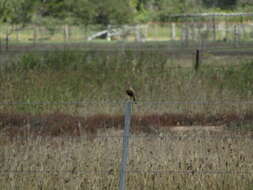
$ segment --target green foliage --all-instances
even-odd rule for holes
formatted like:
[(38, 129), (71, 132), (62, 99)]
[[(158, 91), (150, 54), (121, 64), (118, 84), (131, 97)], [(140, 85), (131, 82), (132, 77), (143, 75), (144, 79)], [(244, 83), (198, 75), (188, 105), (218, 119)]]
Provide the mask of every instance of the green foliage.
[(131, 22), (133, 19), (133, 13), (134, 13), (130, 5), (127, 1), (121, 0), (105, 0), (103, 1), (97, 0), (96, 4), (96, 8), (97, 14), (94, 19), (95, 23), (101, 24), (103, 25), (114, 24), (123, 24)]
[(251, 60), (251, 62), (244, 64), (241, 65), (237, 67), (229, 67), (229, 68), (224, 74), (224, 78), (229, 80), (226, 80), (227, 82), (229, 81), (229, 83), (227, 84), (229, 87), (239, 91), (241, 93), (246, 93), (253, 94), (253, 85), (252, 87), (253, 81), (253, 63)]
[(252, 87), (253, 79), (253, 63), (252, 61), (247, 63), (247, 62), (240, 65), (234, 66), (235, 65), (229, 66), (224, 67), (226, 68), (220, 67), (222, 68), (212, 68), (208, 69), (208, 72), (201, 73), (209, 78), (213, 79), (214, 80), (210, 80), (210, 85), (212, 85), (216, 86), (221, 89), (225, 88), (235, 92), (235, 93), (240, 94), (244, 96), (249, 96), (253, 95), (253, 85)]
[(209, 8), (212, 7), (217, 7), (223, 9), (231, 9), (235, 8), (238, 2), (238, 0), (202, 0), (204, 5)]
[(169, 0), (131, 0), (127, 1), (123, 0), (56, 0), (45, 1), (41, 0), (36, 1), (32, 0), (0, 0), (0, 21), (11, 24), (24, 24), (28, 23), (39, 24), (43, 23), (47, 19), (56, 19), (59, 23), (66, 24), (99, 24), (106, 25), (113, 24), (113, 25), (137, 22), (146, 22), (156, 20), (163, 21), (167, 15), (172, 13), (203, 12), (207, 12), (210, 10), (225, 9), (229, 9), (244, 11), (242, 10), (249, 11), (253, 4), (247, 1), (241, 0)]
[[(138, 92), (138, 97), (142, 100), (148, 100), (152, 99), (157, 100), (183, 100), (192, 99), (199, 97), (206, 96), (216, 100), (220, 97), (229, 98), (233, 99), (233, 95), (241, 97), (253, 97), (253, 91), (252, 85), (253, 81), (253, 63), (244, 63), (240, 66), (229, 66), (228, 64), (218, 67), (202, 66), (196, 75), (191, 67), (192, 58), (184, 59), (174, 58), (166, 54), (166, 52), (150, 51), (97, 51), (93, 50), (87, 51), (77, 51), (65, 50), (67, 51), (37, 52), (24, 54), (6, 69), (2, 71), (0, 79), (0, 90), (5, 93), (0, 94), (2, 101), (26, 102), (49, 101), (71, 101), (95, 99), (97, 100), (106, 99), (121, 100), (124, 96), (126, 81), (129, 81)], [(212, 107), (204, 109), (206, 111), (213, 111)], [(217, 104), (212, 106), (216, 106), (214, 110), (217, 110)], [(221, 105), (221, 109), (225, 108)], [(214, 63), (218, 62), (214, 60)]]
[(25, 23), (29, 21), (29, 12), (31, 7), (31, 3), (26, 0), (0, 0), (0, 20), (3, 22), (5, 22), (13, 24), (21, 23)]
[(83, 67), (82, 62), (85, 63), (85, 60), (82, 60), (86, 57), (85, 53), (78, 52), (66, 51), (59, 52), (55, 51), (57, 52), (43, 52), (42, 54), (38, 52), (39, 53), (28, 53), (21, 56), (19, 60), (8, 68), (9, 72), (11, 70), (15, 70), (20, 72), (39, 71), (44, 71), (49, 70), (54, 71), (75, 70), (79, 69), (79, 67)]

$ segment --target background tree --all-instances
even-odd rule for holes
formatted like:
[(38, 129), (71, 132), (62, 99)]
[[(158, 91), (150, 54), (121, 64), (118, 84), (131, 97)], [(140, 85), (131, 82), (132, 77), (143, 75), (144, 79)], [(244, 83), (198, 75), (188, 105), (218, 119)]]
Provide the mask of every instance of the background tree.
[(1, 22), (12, 24), (24, 24), (30, 21), (30, 16), (29, 14), (31, 10), (33, 2), (32, 4), (31, 0), (30, 2), (27, 0), (0, 0), (0, 18)]
[(118, 24), (132, 23), (134, 16), (134, 11), (130, 5), (131, 4), (127, 1), (123, 0), (102, 0), (104, 1), (98, 0), (94, 0), (95, 6), (96, 14), (94, 18), (94, 22), (98, 24), (106, 25), (113, 24), (113, 25)]
[(178, 13), (207, 12), (215, 8), (223, 10), (239, 10), (241, 11), (246, 10), (251, 11), (253, 4), (253, 0), (102, 0), (26, 0), (0, 0), (0, 22), (7, 23), (11, 25), (15, 24), (24, 25), (28, 23), (37, 24), (35, 25), (44, 24), (48, 26), (53, 26), (57, 24), (71, 25), (76, 24), (86, 25), (91, 24), (99, 24), (105, 26), (112, 24), (120, 24), (140, 22), (147, 22), (155, 20), (164, 21), (168, 21), (165, 19), (169, 14)]
[(236, 8), (238, 1), (239, 0), (202, 0), (205, 7), (210, 8), (215, 8), (228, 9), (232, 9)]

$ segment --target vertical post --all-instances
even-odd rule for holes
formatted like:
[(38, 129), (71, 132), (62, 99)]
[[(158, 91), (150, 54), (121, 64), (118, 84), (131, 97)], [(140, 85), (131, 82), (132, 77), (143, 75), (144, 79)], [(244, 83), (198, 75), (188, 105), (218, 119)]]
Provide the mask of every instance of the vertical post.
[(240, 21), (241, 37), (241, 40), (244, 40), (245, 36), (246, 33), (245, 28), (243, 17), (242, 15)]
[(5, 50), (8, 51), (9, 47), (9, 28), (7, 25), (7, 29), (5, 41)]
[(34, 24), (33, 29), (33, 45), (35, 48), (38, 36), (38, 31), (37, 26), (38, 25)]
[(136, 40), (138, 42), (142, 42), (142, 37), (140, 27), (138, 24), (135, 26), (135, 30)]
[(5, 48), (7, 52), (9, 49), (9, 36), (10, 35), (6, 34), (5, 44)]
[(236, 24), (234, 24), (234, 47), (238, 47), (238, 29)]
[(176, 40), (176, 26), (175, 22), (172, 22), (171, 25), (171, 31), (172, 29), (171, 33), (172, 37), (171, 35), (172, 40)]
[(185, 46), (188, 47), (189, 43), (189, 23), (186, 23), (185, 26)]
[(126, 188), (126, 183), (125, 185), (126, 177), (126, 172), (128, 156), (128, 148), (129, 140), (130, 130), (131, 116), (131, 112), (132, 102), (130, 101), (126, 103), (125, 107), (124, 126), (123, 141), (123, 145), (122, 158), (120, 168), (120, 177), (119, 186), (119, 190), (125, 190)]
[(226, 20), (225, 22), (220, 24), (221, 28), (221, 35), (222, 33), (221, 37), (224, 43), (225, 41), (226, 43)]
[(19, 26), (15, 25), (16, 36), (16, 40), (18, 43), (19, 39), (19, 32), (18, 27)]
[(216, 41), (216, 23), (215, 16), (213, 16), (212, 20), (213, 34), (213, 41)]
[(243, 25), (239, 24), (238, 23), (237, 30), (237, 45), (239, 46), (240, 45), (241, 37), (241, 29), (242, 27), (241, 26)]
[(194, 68), (194, 69), (197, 73), (200, 63), (200, 51), (198, 48), (196, 51), (196, 58)]
[(149, 25), (147, 23), (144, 27), (144, 41), (146, 41), (148, 37), (148, 29)]
[(111, 39), (112, 27), (113, 26), (109, 25), (107, 27), (107, 36), (106, 34), (107, 41), (111, 41)]
[(225, 17), (225, 42), (229, 41), (228, 40), (229, 28), (228, 29), (229, 24), (227, 20), (227, 17)]
[(70, 25), (66, 24), (64, 26), (64, 40), (65, 42), (69, 40), (69, 26)]

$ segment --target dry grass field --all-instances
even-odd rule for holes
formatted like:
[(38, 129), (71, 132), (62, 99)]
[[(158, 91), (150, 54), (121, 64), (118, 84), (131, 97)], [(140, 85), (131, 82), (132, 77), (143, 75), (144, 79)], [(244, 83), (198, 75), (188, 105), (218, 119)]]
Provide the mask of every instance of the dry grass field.
[[(252, 189), (253, 169), (252, 162), (253, 154), (252, 150), (253, 142), (253, 137), (248, 134), (240, 135), (224, 131), (220, 132), (216, 132), (205, 130), (198, 129), (194, 130), (172, 132), (168, 131), (158, 135), (142, 133), (132, 135), (130, 139), (129, 161), (127, 171), (127, 189), (145, 189), (149, 190), (160, 189), (222, 189), (226, 190), (237, 189), (248, 190)], [(77, 137), (42, 137), (32, 138), (32, 137), (16, 139), (12, 141), (2, 135), (0, 155), (1, 163), (1, 170), (0, 185), (1, 189), (88, 189), (100, 190), (101, 189), (118, 189), (119, 177), (119, 167), (121, 158), (122, 144), (122, 130), (109, 129), (105, 130), (101, 130), (96, 138), (90, 138), (84, 135)]]
[[(127, 172), (127, 189), (134, 189), (226, 189), (236, 189), (251, 190), (252, 186), (253, 132), (241, 126), (252, 124), (253, 114), (241, 116), (231, 114), (208, 117), (201, 115), (190, 116), (177, 114), (168, 114), (156, 115), (133, 115), (129, 147), (129, 156)], [(122, 151), (122, 140), (123, 116), (100, 115), (87, 117), (78, 117), (57, 113), (59, 114), (34, 116), (7, 114), (0, 114), (1, 122), (1, 144), (0, 156), (1, 162), (0, 169), (1, 173), (0, 184), (1, 189), (99, 189), (118, 189), (119, 177), (119, 169)]]
[(204, 54), (199, 72), (193, 71), (194, 55), (170, 55), (161, 51), (107, 51), (49, 51), (47, 52), (32, 52), (19, 54), (7, 53), (2, 61), (8, 64), (1, 64), (0, 91), (0, 189), (24, 189), (28, 190), (39, 189), (48, 190), (57, 189), (118, 190), (119, 178), (119, 169), (122, 151), (122, 138), (124, 103), (127, 99), (125, 92), (126, 81), (130, 81), (137, 92), (137, 103), (133, 108), (133, 112), (127, 172), (127, 189), (202, 190), (208, 189), (221, 190), (253, 190), (253, 109), (252, 105), (253, 91), (252, 85), (253, 79), (252, 56), (216, 56), (208, 53)]

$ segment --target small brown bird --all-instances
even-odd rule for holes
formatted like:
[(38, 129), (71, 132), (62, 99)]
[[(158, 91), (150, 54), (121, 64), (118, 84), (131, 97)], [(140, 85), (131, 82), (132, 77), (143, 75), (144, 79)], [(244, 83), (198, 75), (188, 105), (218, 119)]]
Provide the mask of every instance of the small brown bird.
[(135, 102), (133, 103), (136, 103), (136, 99), (135, 92), (133, 89), (133, 87), (132, 89), (131, 87), (127, 89), (126, 92), (129, 97)]

